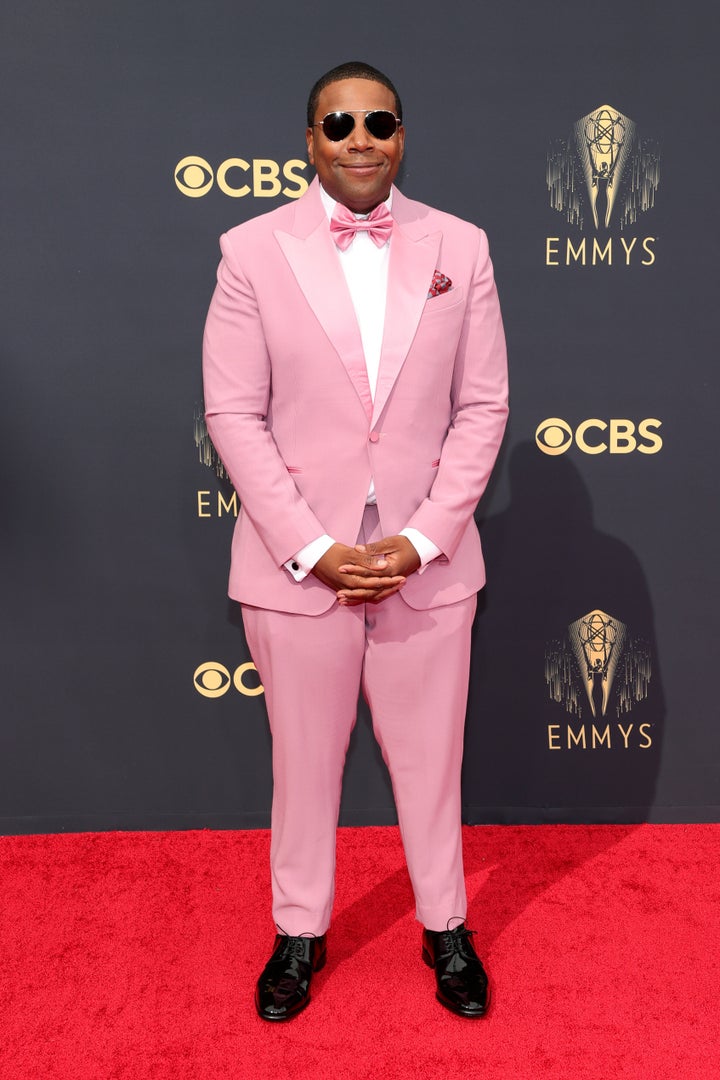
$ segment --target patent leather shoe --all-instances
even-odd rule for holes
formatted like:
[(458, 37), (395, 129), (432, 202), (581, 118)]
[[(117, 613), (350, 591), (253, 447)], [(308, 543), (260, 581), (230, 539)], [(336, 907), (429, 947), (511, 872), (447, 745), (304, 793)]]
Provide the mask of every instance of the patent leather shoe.
[(257, 983), (255, 997), (257, 1011), (261, 1018), (271, 1021), (282, 1021), (290, 1019), (306, 1007), (310, 1000), (309, 990), (313, 972), (318, 971), (324, 966), (326, 958), (326, 936), (293, 936), (278, 934), (275, 939), (274, 950)]
[(487, 976), (469, 937), (474, 933), (461, 924), (453, 929), (439, 932), (423, 929), (422, 955), (426, 964), (435, 970), (437, 986), (436, 998), (446, 1008), (461, 1016), (472, 1018), (484, 1016), (489, 1004), (489, 989)]

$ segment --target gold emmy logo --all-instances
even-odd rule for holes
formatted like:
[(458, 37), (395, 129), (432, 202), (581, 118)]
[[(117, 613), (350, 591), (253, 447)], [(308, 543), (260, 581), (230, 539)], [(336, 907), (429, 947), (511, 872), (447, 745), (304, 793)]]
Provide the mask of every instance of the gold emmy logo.
[(571, 624), (568, 629), (569, 638), (581, 675), (583, 684), (593, 717), (605, 714), (618, 663), (626, 637), (626, 625), (599, 610), (594, 610)]
[(307, 168), (307, 162), (297, 159), (291, 159), (281, 164), (271, 159), (255, 159), (248, 161), (239, 157), (232, 157), (225, 160), (214, 170), (208, 160), (191, 154), (180, 160), (175, 167), (174, 178), (177, 188), (187, 197), (196, 198), (206, 195), (215, 183), (224, 194), (232, 198), (241, 198), (250, 195), (256, 198), (272, 198), (282, 195), (288, 198), (298, 198), (308, 189), (308, 182), (302, 174)]
[[(626, 749), (633, 746), (647, 750), (652, 744), (651, 723), (630, 723), (624, 718), (637, 703), (646, 698), (651, 675), (650, 651), (647, 642), (631, 634), (625, 623), (601, 609), (594, 609), (571, 623), (562, 639), (549, 642), (545, 655), (545, 678), (551, 700), (563, 706), (566, 712), (580, 720), (585, 710), (589, 710), (593, 723), (578, 726), (566, 725), (566, 738), (564, 742), (561, 724), (549, 724), (547, 731), (549, 749), (612, 749), (614, 745)], [(617, 723), (595, 724), (608, 714), (612, 707)]]
[(562, 214), (568, 224), (581, 232), (594, 228), (594, 237), (546, 236), (545, 261), (546, 266), (653, 266), (656, 260), (656, 236), (612, 236), (607, 233), (612, 225), (624, 233), (637, 222), (639, 216), (654, 207), (659, 180), (659, 147), (653, 139), (641, 137), (635, 122), (612, 105), (604, 104), (577, 120), (566, 138), (553, 140), (548, 151), (546, 166), (546, 181), (552, 209)]
[(589, 114), (576, 123), (574, 132), (576, 145), (579, 152), (596, 230), (599, 224), (597, 204), (601, 193), (605, 192), (604, 228), (608, 227), (619, 188), (619, 184), (629, 152), (635, 127), (631, 120), (609, 106), (602, 106), (593, 113)]
[(601, 105), (575, 122), (568, 138), (554, 141), (548, 153), (546, 179), (552, 208), (565, 215), (567, 222), (584, 230), (588, 217), (592, 218), (595, 229), (608, 229), (614, 214), (621, 228), (634, 224), (639, 214), (653, 208), (659, 181), (659, 149), (654, 141), (641, 138), (634, 122), (613, 106)]
[(260, 682), (255, 685), (246, 681), (249, 672), (258, 672), (253, 662), (246, 662), (238, 666), (232, 674), (227, 667), (219, 663), (211, 661), (202, 664), (197, 667), (193, 675), (193, 681), (196, 691), (203, 696), (209, 698), (218, 698), (227, 693), (231, 685), (243, 696), (253, 697), (264, 693), (264, 687)]
[(646, 418), (637, 423), (628, 419), (611, 419), (607, 421), (595, 418), (584, 420), (574, 429), (562, 418), (552, 417), (540, 422), (535, 433), (536, 446), (547, 456), (557, 456), (565, 453), (574, 443), (581, 452), (588, 455), (598, 455), (608, 452), (614, 455), (628, 454), (636, 451), (645, 455), (654, 455), (662, 449), (663, 441), (657, 430), (662, 426), (662, 421), (654, 418)]

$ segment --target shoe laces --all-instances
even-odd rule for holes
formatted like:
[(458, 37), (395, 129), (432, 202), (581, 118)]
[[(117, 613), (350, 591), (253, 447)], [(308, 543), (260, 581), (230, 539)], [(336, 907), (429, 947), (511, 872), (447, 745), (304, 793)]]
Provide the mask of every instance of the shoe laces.
[(308, 960), (308, 943), (316, 939), (317, 935), (313, 934), (309, 934), (300, 936), (283, 935), (283, 940), (281, 948), (277, 956), (279, 960), (291, 959)]
[(442, 933), (441, 938), (444, 951), (444, 955), (451, 956), (455, 954), (463, 956), (467, 956), (465, 949), (465, 945), (467, 940), (477, 932), (470, 930), (465, 925), (461, 925), (451, 930), (447, 930)]
[(288, 937), (282, 946), (278, 959), (283, 959), (293, 958), (301, 960), (305, 958), (306, 952), (306, 946), (304, 940), (299, 937)]

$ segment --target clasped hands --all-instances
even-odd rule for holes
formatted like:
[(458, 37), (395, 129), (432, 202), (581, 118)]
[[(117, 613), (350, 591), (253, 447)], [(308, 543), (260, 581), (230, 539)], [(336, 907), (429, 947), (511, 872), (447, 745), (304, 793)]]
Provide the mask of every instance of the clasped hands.
[(334, 590), (341, 606), (354, 606), (364, 603), (379, 603), (400, 590), (403, 586), (408, 576), (418, 570), (421, 564), (419, 555), (411, 542), (405, 536), (395, 535), (365, 545), (361, 544), (351, 547), (338, 543), (333, 544), (316, 564), (311, 572), (325, 585)]

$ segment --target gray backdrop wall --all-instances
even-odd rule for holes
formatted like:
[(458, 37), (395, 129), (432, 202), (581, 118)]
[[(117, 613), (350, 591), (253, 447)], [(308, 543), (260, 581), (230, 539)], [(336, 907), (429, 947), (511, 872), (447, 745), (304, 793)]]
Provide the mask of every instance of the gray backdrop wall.
[[(7, 833), (75, 829), (260, 826), (269, 823), (270, 757), (261, 690), (225, 588), (235, 503), (201, 439), (200, 342), (223, 230), (299, 194), (311, 176), (304, 154), (304, 101), (314, 77), (344, 59), (363, 58), (391, 73), (405, 101), (408, 149), (400, 184), (406, 193), (482, 224), (490, 236), (511, 356), (512, 420), (495, 479), (479, 510), (490, 578), (477, 622), (465, 759), (464, 800), (468, 822), (717, 820), (720, 773), (717, 692), (718, 650), (717, 273), (716, 7), (708, 2), (496, 3), (331, 4), (252, 6), (224, 0), (135, 3), (36, 0), (6, 5), (2, 32), (7, 130), (4, 138), (2, 559), (5, 672), (1, 696), (0, 825)], [(346, 774), (342, 822), (383, 823), (395, 820), (389, 784), (362, 707)]]

